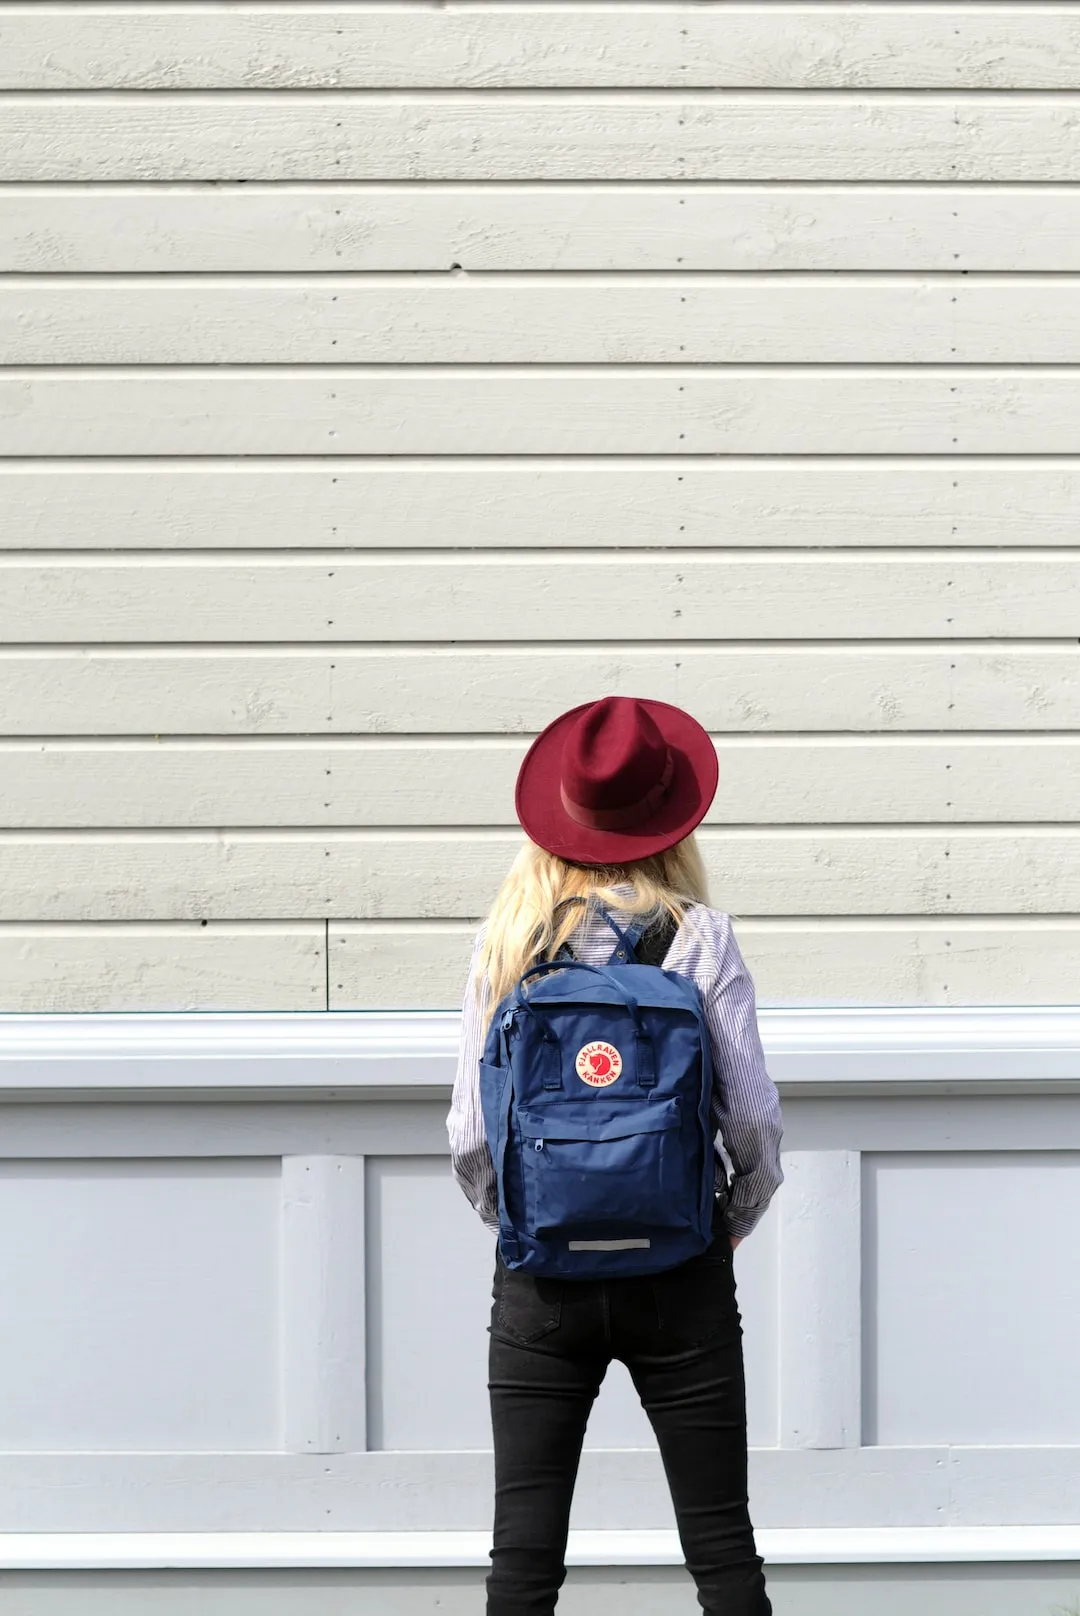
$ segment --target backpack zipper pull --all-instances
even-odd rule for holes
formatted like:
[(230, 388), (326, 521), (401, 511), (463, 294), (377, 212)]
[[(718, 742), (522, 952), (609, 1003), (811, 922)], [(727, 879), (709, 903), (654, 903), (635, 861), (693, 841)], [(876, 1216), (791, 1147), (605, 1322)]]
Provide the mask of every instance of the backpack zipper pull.
[(534, 1150), (541, 1153), (544, 1149), (545, 1142), (542, 1137), (534, 1142)]

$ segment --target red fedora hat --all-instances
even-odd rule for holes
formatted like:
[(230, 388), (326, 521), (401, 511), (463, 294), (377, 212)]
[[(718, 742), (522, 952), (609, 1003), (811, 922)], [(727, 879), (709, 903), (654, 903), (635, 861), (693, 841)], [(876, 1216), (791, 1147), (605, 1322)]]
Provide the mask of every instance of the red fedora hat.
[(718, 759), (708, 733), (687, 712), (666, 703), (627, 697), (607, 697), (565, 712), (547, 726), (530, 747), (518, 774), (515, 803), (518, 820), (532, 841), (569, 862), (590, 866), (618, 865), (659, 853), (677, 844), (701, 822), (713, 798), (718, 783)]

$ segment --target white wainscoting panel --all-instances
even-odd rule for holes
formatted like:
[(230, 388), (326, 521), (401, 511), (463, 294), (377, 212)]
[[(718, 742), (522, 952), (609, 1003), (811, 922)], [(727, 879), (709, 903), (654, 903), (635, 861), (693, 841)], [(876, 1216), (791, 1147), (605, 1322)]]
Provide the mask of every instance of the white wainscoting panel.
[[(485, 1378), (494, 1243), (451, 1180), (444, 1133), (457, 1027), (453, 1015), (0, 1017), (0, 1526), (3, 1534), (179, 1535), (237, 1533), (259, 1538), (250, 1563), (275, 1564), (283, 1534), (484, 1534), (490, 1527), (492, 1478)], [(764, 1534), (831, 1532), (927, 1532), (927, 1551), (949, 1558), (943, 1531), (1080, 1529), (1080, 1427), (1075, 1394), (1080, 1292), (1071, 1250), (1080, 1218), (1080, 1013), (1065, 1009), (859, 1009), (763, 1009), (762, 1042), (783, 1102), (785, 1185), (735, 1262), (745, 1332), (752, 1516)], [(622, 1369), (613, 1368), (591, 1421), (572, 1517), (577, 1533), (664, 1533), (674, 1524), (656, 1445)]]
[[(279, 1163), (254, 1157), (246, 1159), (0, 1160), (0, 1450), (23, 1452), (276, 1449), (280, 1444), (278, 1377), (279, 1304), (278, 1251)], [(55, 1115), (58, 1130), (66, 1126), (63, 1107)]]
[(871, 1154), (864, 1157), (866, 1319), (865, 1338), (866, 1394), (864, 1440), (883, 1445), (1080, 1444), (1080, 1266), (1074, 1258), (1080, 1219), (1080, 1151), (944, 1151), (933, 1154)]
[(483, 1449), (490, 1446), (487, 1406), (487, 1327), (495, 1243), (451, 1179), (445, 1156), (374, 1156), (368, 1160), (367, 1286), (369, 1309), (368, 1439), (371, 1450)]
[[(371, 1449), (426, 1451), (490, 1447), (486, 1367), (494, 1244), (448, 1175), (443, 1157), (369, 1157), (367, 1292), (369, 1305), (368, 1444)], [(750, 1441), (755, 1446), (773, 1446), (777, 1439), (777, 1221), (768, 1219), (736, 1256), (736, 1276), (744, 1325)], [(612, 1363), (589, 1421), (587, 1449), (655, 1449), (655, 1440), (624, 1366)]]

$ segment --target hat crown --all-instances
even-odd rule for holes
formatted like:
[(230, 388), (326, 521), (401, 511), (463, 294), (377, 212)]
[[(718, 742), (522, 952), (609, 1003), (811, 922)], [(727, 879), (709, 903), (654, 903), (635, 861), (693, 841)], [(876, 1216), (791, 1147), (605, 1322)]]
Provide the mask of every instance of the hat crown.
[(718, 752), (706, 730), (691, 715), (667, 702), (611, 696), (575, 707), (559, 716), (535, 738), (520, 767), (515, 790), (515, 806), (521, 827), (535, 844), (572, 863), (596, 867), (620, 866), (661, 853), (685, 840), (704, 816), (717, 786)]
[(644, 804), (661, 786), (670, 770), (670, 751), (658, 726), (647, 707), (632, 697), (606, 697), (589, 706), (567, 732), (561, 756), (561, 786), (564, 800), (591, 812), (617, 810)]

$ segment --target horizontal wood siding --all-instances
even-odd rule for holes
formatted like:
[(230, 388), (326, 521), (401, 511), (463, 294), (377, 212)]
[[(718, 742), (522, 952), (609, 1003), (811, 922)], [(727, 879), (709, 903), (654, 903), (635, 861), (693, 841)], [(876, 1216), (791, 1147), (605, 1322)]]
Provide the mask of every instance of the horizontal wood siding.
[[(528, 741), (477, 737), (462, 739), (272, 740), (0, 741), (0, 820), (10, 827), (297, 826), (506, 826), (516, 777)], [(717, 742), (722, 787), (705, 823), (720, 825), (1012, 822), (1066, 823), (1074, 812), (1080, 772), (1080, 736), (1007, 736), (996, 740), (959, 737), (720, 738)]]
[[(879, 1004), (950, 1005), (1071, 1003), (1076, 997), (1076, 966), (1080, 951), (1080, 917), (1007, 916), (970, 919), (924, 914), (918, 916), (835, 919), (828, 917), (762, 918), (738, 915), (736, 925), (741, 947), (752, 969), (759, 1000), (780, 1004)], [(456, 1010), (471, 951), (472, 927), (437, 921), (363, 922), (332, 926), (329, 936), (329, 1001), (333, 1009), (367, 1004), (375, 982), (384, 1008), (410, 1009), (414, 1004), (416, 974), (423, 976), (429, 1006)]]
[(0, 411), (7, 453), (12, 456), (425, 455), (722, 454), (811, 455), (1080, 453), (1080, 367), (1031, 368), (678, 366), (603, 367), (353, 367), (121, 368), (10, 369), (0, 379)]
[(641, 693), (689, 707), (713, 729), (745, 734), (780, 732), (1031, 731), (1073, 730), (1080, 727), (1080, 681), (1076, 676), (1076, 639), (1068, 641), (833, 645), (659, 644), (537, 645), (333, 646), (79, 647), (45, 646), (0, 652), (0, 681), (6, 725), (17, 736), (114, 735), (462, 734), (464, 694), (472, 731), (534, 732), (590, 689)]
[[(11, 920), (191, 919), (362, 918), (448, 919), (481, 914), (521, 841), (517, 829), (419, 830), (174, 830), (5, 832), (0, 833), (0, 884)], [(970, 914), (981, 910), (999, 915), (1080, 915), (1080, 826), (870, 827), (710, 827), (700, 833), (716, 904), (733, 914), (852, 915)]]
[(1080, 269), (1080, 192), (1067, 184), (977, 186), (968, 184), (680, 183), (590, 183), (586, 196), (576, 184), (543, 182), (427, 185), (342, 183), (215, 182), (207, 186), (168, 183), (0, 185), (0, 273), (159, 273), (408, 271), (861, 271), (1064, 271)]
[(546, 276), (514, 276), (510, 283), (445, 275), (381, 277), (361, 286), (350, 276), (169, 279), (133, 276), (104, 279), (12, 277), (0, 282), (0, 344), (14, 365), (47, 365), (61, 351), (70, 365), (584, 364), (1073, 364), (1080, 360), (1080, 282), (1035, 274), (1019, 278), (843, 276)]
[(319, 7), (285, 4), (233, 15), (210, 7), (165, 5), (137, 10), (98, 11), (88, 6), (0, 6), (0, 88), (25, 90), (126, 89), (272, 89), (569, 87), (888, 88), (1075, 89), (1072, 65), (1080, 54), (1080, 21), (1070, 7), (1037, 5), (726, 5), (711, 12), (694, 4), (473, 7), (443, 16), (425, 5)]
[(702, 835), (715, 903), (733, 913), (763, 1000), (966, 1004), (1075, 1000), (1080, 951), (1080, 4), (419, 5), (0, 4), (0, 1009), (452, 1007), (474, 929), (517, 843), (511, 788), (524, 747), (558, 711), (602, 693), (650, 694), (691, 708), (715, 736), (722, 784)]
[(326, 550), (496, 549), (560, 551), (596, 548), (768, 548), (1073, 547), (1080, 522), (1080, 459), (877, 458), (550, 458), (367, 458), (163, 460), (0, 460), (0, 550)]
[(582, 630), (568, 602), (601, 600), (625, 639), (732, 640), (972, 638), (1070, 636), (1080, 620), (1080, 558), (1069, 552), (1011, 554), (941, 551), (904, 558), (893, 553), (789, 555), (784, 552), (602, 556), (578, 552), (558, 558), (523, 554), (508, 558), (421, 553), (400, 557), (307, 554), (243, 557), (185, 555), (40, 559), (6, 555), (0, 558), (0, 633), (7, 642), (85, 643), (95, 636), (118, 642), (306, 641), (421, 642), (440, 639), (450, 618), (461, 640), (520, 639), (576, 643)]
[(406, 95), (380, 91), (187, 93), (162, 90), (151, 95), (128, 92), (0, 92), (0, 181), (432, 180), (777, 180), (1046, 182), (1073, 180), (1080, 152), (1080, 94), (797, 91), (630, 92), (413, 92)]
[(203, 920), (157, 923), (115, 920), (58, 924), (37, 920), (27, 923), (0, 922), (0, 979), (5, 1007), (33, 1009), (45, 1003), (54, 1012), (234, 1010), (239, 1002), (270, 1011), (318, 1011), (326, 1005), (326, 926), (318, 921), (228, 923)]

